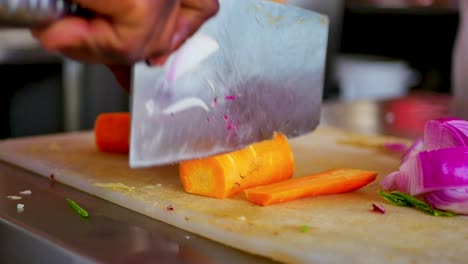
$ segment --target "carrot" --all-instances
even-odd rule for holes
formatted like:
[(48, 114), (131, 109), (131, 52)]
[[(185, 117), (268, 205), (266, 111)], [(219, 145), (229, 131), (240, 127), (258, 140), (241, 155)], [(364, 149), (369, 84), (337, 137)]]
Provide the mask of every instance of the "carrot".
[(95, 142), (98, 149), (105, 152), (120, 153), (125, 154), (129, 152), (130, 123), (130, 113), (126, 112), (111, 112), (109, 113), (102, 113), (96, 118), (94, 126)]
[(246, 189), (244, 192), (248, 200), (253, 203), (258, 205), (265, 206), (273, 204), (285, 202), (305, 197), (309, 197), (321, 195), (338, 194), (353, 191), (363, 187), (375, 180), (377, 176), (377, 172), (354, 169), (335, 169), (303, 177), (295, 178), (280, 182), (262, 186)]
[(236, 194), (247, 188), (256, 186), (285, 180), (292, 177), (294, 170), (294, 160), (292, 152), (286, 137), (277, 133), (271, 140), (267, 140), (250, 145), (243, 149), (202, 159), (185, 161), (181, 162), (179, 167), (180, 177), (185, 191), (189, 193), (218, 198), (225, 198)]

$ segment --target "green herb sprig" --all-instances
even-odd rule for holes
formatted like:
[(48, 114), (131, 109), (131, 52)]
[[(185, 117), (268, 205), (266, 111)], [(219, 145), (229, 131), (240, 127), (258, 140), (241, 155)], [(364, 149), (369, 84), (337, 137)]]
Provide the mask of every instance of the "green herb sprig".
[(77, 203), (72, 200), (68, 198), (66, 200), (67, 202), (74, 211), (79, 215), (84, 218), (88, 218), (89, 216), (88, 212), (77, 204)]
[(413, 207), (427, 214), (435, 216), (445, 216), (449, 217), (456, 216), (457, 214), (432, 208), (429, 204), (412, 196), (398, 191), (394, 191), (389, 193), (383, 191), (379, 191), (379, 193), (385, 200), (394, 205), (398, 206)]

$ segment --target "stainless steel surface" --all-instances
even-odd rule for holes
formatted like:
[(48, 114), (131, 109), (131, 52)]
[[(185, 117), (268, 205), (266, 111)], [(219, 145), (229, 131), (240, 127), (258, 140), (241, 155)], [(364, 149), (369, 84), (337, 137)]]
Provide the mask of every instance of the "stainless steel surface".
[[(131, 211), (106, 201), (16, 167), (0, 162), (0, 263), (161, 263), (272, 263), (266, 259), (246, 254)], [(72, 199), (88, 210), (90, 217), (86, 220), (74, 213), (65, 201), (66, 197)], [(32, 194), (18, 201), (6, 199), (8, 195), (19, 195), (18, 191), (31, 190)], [(17, 203), (25, 204), (24, 211), (17, 212)]]
[(219, 13), (204, 25), (183, 47), (170, 57), (164, 67), (150, 67), (143, 63), (136, 66), (134, 74), (130, 166), (134, 168), (172, 163), (183, 160), (198, 158), (238, 149), (255, 142), (271, 138), (276, 131), (292, 138), (313, 130), (318, 124), (322, 99), (324, 73), (328, 32), (328, 20), (326, 16), (301, 8), (264, 1), (221, 0)]
[(64, 16), (79, 14), (82, 12), (81, 8), (77, 4), (67, 0), (0, 0), (0, 25), (5, 26), (14, 26), (16, 27), (33, 26), (49, 23)]
[[(249, 255), (213, 242), (126, 209), (98, 198), (16, 167), (0, 162), (0, 263), (92, 263), (96, 262), (107, 263), (270, 263), (269, 260)], [(415, 94), (407, 97), (378, 102), (364, 101), (342, 103), (338, 102), (329, 102), (324, 105), (322, 115), (322, 125), (330, 125), (357, 132), (373, 134), (379, 133), (413, 138), (421, 133), (423, 124), (426, 120), (450, 114), (451, 98), (442, 95), (426, 94)], [(90, 212), (90, 220), (84, 220), (74, 213), (65, 202), (65, 198), (71, 198), (79, 203)], [(32, 195), (17, 201), (7, 200), (6, 195), (18, 195), (19, 190), (32, 190)], [(19, 213), (16, 208), (17, 203), (25, 204), (24, 212)]]

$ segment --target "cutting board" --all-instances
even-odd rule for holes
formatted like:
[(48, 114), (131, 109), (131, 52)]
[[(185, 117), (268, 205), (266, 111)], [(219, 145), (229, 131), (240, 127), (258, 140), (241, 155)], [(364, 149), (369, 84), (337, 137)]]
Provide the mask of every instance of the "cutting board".
[[(0, 159), (21, 166), (48, 178), (52, 173), (56, 180), (140, 213), (235, 248), (279, 261), (293, 263), (466, 263), (465, 253), (468, 242), (468, 220), (463, 217), (433, 217), (410, 208), (396, 207), (386, 203), (377, 193), (379, 180), (388, 173), (397, 169), (401, 153), (393, 153), (381, 147), (384, 142), (408, 142), (380, 136), (358, 135), (328, 127), (319, 127), (313, 133), (291, 140), (296, 162), (295, 178), (329, 169), (346, 167), (379, 171), (377, 181), (360, 190), (351, 193), (303, 199), (266, 207), (257, 206), (248, 202), (242, 194), (226, 200), (210, 198), (185, 193), (178, 178), (177, 166), (158, 167), (134, 170), (129, 169), (127, 156), (100, 152), (95, 149), (93, 132), (68, 133), (7, 140), (0, 143)], [(372, 212), (372, 203), (382, 203), (386, 209), (386, 214)], [(300, 232), (303, 226), (309, 226), (308, 232)]]

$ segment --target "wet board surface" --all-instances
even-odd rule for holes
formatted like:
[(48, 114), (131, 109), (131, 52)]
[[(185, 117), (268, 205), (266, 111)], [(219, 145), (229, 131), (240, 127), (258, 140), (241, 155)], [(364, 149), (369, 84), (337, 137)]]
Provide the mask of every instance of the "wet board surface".
[[(22, 138), (0, 141), (0, 159), (48, 177), (53, 173), (56, 180), (132, 210), (240, 250), (284, 262), (297, 263), (466, 263), (465, 253), (468, 242), (467, 218), (463, 217), (433, 217), (413, 209), (396, 207), (388, 204), (377, 194), (378, 182), (382, 177), (398, 168), (400, 153), (393, 153), (381, 147), (384, 142), (401, 142), (397, 139), (367, 135), (358, 135), (328, 127), (319, 127), (313, 133), (291, 140), (296, 163), (295, 178), (334, 168), (354, 168), (379, 171), (377, 181), (355, 192), (344, 194), (302, 199), (286, 203), (264, 207), (254, 205), (245, 200), (243, 194), (223, 200), (184, 193), (179, 179), (177, 166), (171, 166), (132, 170), (128, 166), (128, 156), (100, 152), (95, 148), (93, 133), (89, 131)], [(386, 209), (386, 214), (372, 212), (372, 203), (382, 203)], [(300, 232), (303, 226), (308, 226), (308, 232)], [(91, 218), (93, 211), (89, 208)]]

